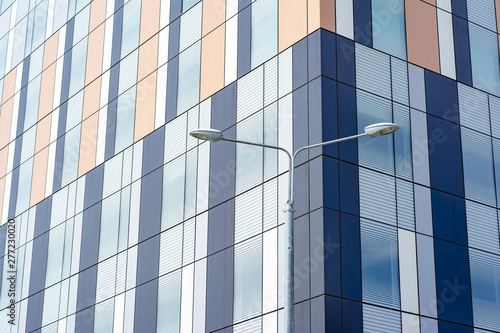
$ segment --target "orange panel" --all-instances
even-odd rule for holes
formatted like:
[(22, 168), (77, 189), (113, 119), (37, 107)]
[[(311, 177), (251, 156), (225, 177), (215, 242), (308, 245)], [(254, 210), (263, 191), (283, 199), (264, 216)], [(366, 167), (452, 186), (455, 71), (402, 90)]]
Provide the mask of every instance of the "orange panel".
[(45, 41), (44, 49), (43, 66), (43, 70), (44, 70), (54, 62), (57, 60), (58, 40), (59, 35), (59, 31), (58, 31), (52, 35), (49, 39)]
[(96, 157), (97, 140), (98, 126), (98, 114), (97, 112), (87, 119), (82, 122), (81, 139), (79, 157), (79, 164), (78, 177), (86, 173), (95, 167)]
[(36, 153), (38, 152), (49, 145), (50, 140), (50, 136), (51, 122), (52, 114), (50, 114), (38, 122), (37, 127), (36, 133), (35, 152)]
[(279, 0), (279, 22), (278, 26), (279, 36), (279, 53), (306, 36), (307, 34), (307, 0)]
[(40, 91), (39, 105), (38, 120), (42, 119), (44, 117), (52, 111), (54, 90), (56, 71), (56, 64), (54, 63), (42, 72)]
[(34, 156), (31, 190), (30, 207), (36, 204), (44, 199), (45, 195), (46, 176), (47, 172), (48, 158), (48, 154), (49, 148), (47, 147), (41, 151)]
[(213, 30), (220, 25), (225, 22), (225, 0), (204, 0), (203, 3), (202, 31), (202, 35), (204, 36)]
[(3, 92), (1, 104), (3, 105), (8, 99), (14, 95), (15, 91), (15, 84), (16, 78), (17, 66), (10, 71), (6, 76), (5, 74), (4, 81)]
[(12, 117), (13, 105), (13, 97), (6, 102), (2, 106), (0, 114), (0, 149), (4, 147), (9, 144), (10, 138), (10, 134)]
[(84, 101), (83, 108), (82, 119), (85, 119), (91, 115), (99, 109), (101, 78), (99, 76), (96, 80), (92, 81), (89, 85), (85, 87), (84, 96)]
[(405, 0), (406, 31), (407, 41), (408, 61), (415, 64), (438, 73), (440, 72), (437, 23), (437, 17), (436, 8), (426, 3), (419, 0)]
[(225, 40), (225, 24), (224, 24), (215, 30), (202, 39), (201, 64), (200, 102), (224, 87), (224, 68), (225, 56), (224, 52)]
[(8, 146), (4, 147), (5, 148), (0, 149), (0, 177), (4, 177), (6, 173), (7, 169), (8, 147), (9, 148)]
[(155, 71), (137, 84), (136, 110), (135, 115), (135, 120), (134, 143), (150, 133), (154, 131), (155, 111), (156, 87), (156, 82), (157, 72)]
[(308, 0), (308, 33), (311, 33), (316, 30), (320, 28), (320, 27), (330, 31), (335, 32), (335, 0)]
[(148, 0), (146, 1), (142, 1), (141, 14), (140, 39), (140, 45), (146, 41), (158, 32), (159, 28), (160, 2), (160, 0)]
[(139, 51), (139, 56), (138, 73), (137, 80), (140, 81), (148, 75), (157, 69), (158, 45), (158, 35), (155, 36), (147, 41), (147, 42), (140, 46)]
[(88, 38), (88, 47), (86, 71), (86, 75), (85, 84), (87, 85), (100, 75), (101, 75), (102, 67), (103, 49), (104, 45), (105, 25), (103, 24), (91, 33)]
[(91, 11), (90, 15), (89, 32), (91, 32), (92, 31), (104, 21), (106, 17), (106, 0), (93, 0), (91, 4)]
[(428, 3), (434, 6), (436, 6), (436, 0), (421, 0)]

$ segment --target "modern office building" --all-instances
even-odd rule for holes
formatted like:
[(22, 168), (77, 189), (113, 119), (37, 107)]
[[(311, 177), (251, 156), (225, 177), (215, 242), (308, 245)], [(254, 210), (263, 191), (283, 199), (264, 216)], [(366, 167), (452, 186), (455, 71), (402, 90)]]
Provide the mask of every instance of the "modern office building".
[(392, 121), (402, 127), (393, 135), (355, 140), (302, 152), (295, 168), (295, 332), (423, 332), (500, 332), (500, 256), (498, 210), (500, 204), (500, 64), (499, 60), (500, 0), (0, 0), (0, 257), (0, 332), (283, 332), (284, 252), (283, 206), (287, 197), (288, 159), (277, 151), (227, 142), (207, 143), (188, 136), (196, 128), (222, 129), (224, 136), (296, 150), (302, 146), (361, 133), (367, 124)]

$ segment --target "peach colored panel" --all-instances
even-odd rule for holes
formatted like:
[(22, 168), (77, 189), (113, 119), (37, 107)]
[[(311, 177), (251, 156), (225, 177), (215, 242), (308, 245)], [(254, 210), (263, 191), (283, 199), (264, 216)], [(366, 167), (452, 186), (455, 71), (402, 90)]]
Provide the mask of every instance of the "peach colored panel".
[(159, 29), (160, 2), (161, 0), (149, 0), (145, 1), (142, 1), (141, 14), (140, 39), (140, 45), (149, 39), (149, 38), (157, 33)]
[(421, 0), (428, 3), (434, 6), (436, 6), (436, 0)]
[(156, 85), (157, 72), (155, 71), (137, 84), (136, 110), (135, 111), (135, 120), (134, 143), (145, 136), (154, 131), (155, 113)]
[(202, 35), (204, 36), (213, 30), (220, 25), (225, 22), (225, 0), (203, 0), (203, 12), (202, 23), (203, 23), (202, 30)]
[(15, 89), (15, 85), (16, 77), (17, 67), (16, 67), (10, 71), (4, 78), (4, 82), (2, 99), (1, 103), (2, 105), (9, 99), (14, 95)]
[(58, 39), (59, 35), (59, 31), (58, 31), (52, 35), (49, 39), (45, 41), (44, 48), (43, 66), (43, 70), (44, 70), (54, 62), (57, 60)]
[(5, 176), (7, 169), (8, 147), (9, 148), (8, 146), (7, 146), (0, 149), (0, 178)]
[(50, 114), (38, 122), (37, 127), (36, 133), (35, 152), (36, 153), (38, 152), (49, 145), (50, 137), (51, 122), (52, 114)]
[(106, 0), (93, 0), (91, 4), (91, 11), (90, 16), (89, 31), (92, 31), (104, 21), (106, 17)]
[(4, 195), (5, 179), (5, 177), (0, 179), (0, 216), (2, 216), (3, 199)]
[(34, 156), (33, 172), (32, 177), (31, 192), (30, 207), (36, 204), (44, 199), (45, 195), (46, 176), (47, 172), (48, 158), (48, 153), (49, 149), (46, 147)]
[(54, 63), (51, 65), (42, 72), (40, 91), (39, 105), (38, 120), (42, 119), (44, 117), (52, 111), (54, 90), (56, 71), (56, 64)]
[(13, 102), (13, 97), (6, 102), (2, 106), (0, 114), (0, 149), (4, 147), (9, 144), (10, 138), (10, 130), (12, 118)]
[(95, 113), (90, 117), (82, 122), (82, 125), (79, 161), (79, 166), (78, 177), (86, 173), (95, 167), (96, 157), (97, 140), (98, 126), (98, 113)]
[(279, 52), (284, 50), (307, 35), (307, 0), (279, 0), (279, 21), (278, 25), (279, 37)]
[(225, 38), (225, 24), (222, 25), (202, 39), (201, 64), (200, 102), (224, 87), (224, 68), (225, 56), (224, 52)]
[(311, 33), (316, 30), (320, 28), (320, 27), (330, 31), (335, 32), (335, 0), (308, 0), (308, 33)]
[(137, 77), (139, 82), (141, 80), (151, 73), (157, 69), (158, 44), (158, 35), (155, 36), (147, 41), (147, 42), (140, 46), (139, 51), (138, 75)]
[(87, 85), (100, 75), (101, 75), (104, 40), (105, 24), (101, 25), (90, 34), (88, 38), (88, 47), (86, 71), (86, 75), (85, 84)]
[(85, 87), (84, 95), (84, 99), (82, 119), (86, 119), (87, 118), (99, 109), (101, 78), (99, 76), (96, 80), (92, 81), (89, 85)]
[(438, 40), (437, 17), (436, 8), (426, 3), (419, 0), (405, 0), (406, 31), (407, 39), (407, 43), (408, 61), (415, 64), (438, 73), (440, 73)]

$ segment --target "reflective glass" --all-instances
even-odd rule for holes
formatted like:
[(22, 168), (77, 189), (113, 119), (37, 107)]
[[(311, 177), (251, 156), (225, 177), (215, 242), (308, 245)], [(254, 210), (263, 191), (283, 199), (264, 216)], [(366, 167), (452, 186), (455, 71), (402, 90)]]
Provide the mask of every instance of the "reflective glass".
[(62, 171), (61, 187), (62, 187), (68, 184), (72, 181), (77, 178), (79, 159), (80, 139), (81, 125), (79, 125), (66, 133), (65, 138)]
[(182, 12), (184, 12), (188, 10), (195, 4), (201, 0), (181, 0), (182, 2)]
[(29, 208), (32, 177), (33, 165), (33, 158), (31, 158), (25, 162), (20, 166), (19, 171), (19, 176), (17, 197), (17, 201), (15, 213), (17, 215)]
[(0, 77), (4, 78), (3, 77), (5, 74), (5, 70), (7, 54), (8, 40), (9, 35), (5, 35), (4, 37), (0, 39)]
[[(245, 190), (261, 182), (263, 175), (263, 148), (249, 145), (236, 145), (236, 194), (240, 193)], [(252, 142), (263, 143), (263, 112), (259, 112), (237, 124), (236, 131), (236, 135), (237, 139)]]
[(118, 97), (117, 105), (116, 118), (115, 147), (115, 153), (119, 152), (129, 146), (133, 143), (135, 116), (136, 87), (133, 87)]
[(395, 228), (371, 221), (362, 219), (360, 225), (361, 241), (362, 281), (362, 301), (399, 309), (400, 305), (399, 294), (398, 256), (397, 233), (397, 229)]
[(406, 59), (405, 19), (404, 2), (403, 0), (371, 0), (372, 16), (372, 26), (373, 44), (374, 48), (378, 49), (400, 58)]
[(48, 251), (47, 258), (47, 267), (46, 274), (45, 287), (50, 286), (57, 282), (61, 280), (64, 249), (65, 231), (65, 224), (60, 224), (60, 225), (50, 230), (49, 237)]
[(112, 298), (107, 300), (96, 305), (95, 308), (94, 331), (92, 332), (99, 333), (105, 333), (113, 331), (113, 326), (114, 320), (113, 322), (114, 306), (114, 298)]
[(47, 20), (47, 14), (48, 10), (49, 0), (45, 0), (39, 3), (35, 9), (33, 29), (32, 45), (32, 49), (36, 49), (45, 39), (46, 26)]
[(191, 151), (187, 154), (186, 161), (186, 171), (185, 182), (186, 180), (185, 189), (185, 201), (184, 212), (185, 216), (184, 219), (187, 219), (191, 217), (196, 213), (197, 183), (197, 149)]
[(472, 72), (473, 86), (491, 93), (500, 96), (500, 69), (498, 47), (498, 41), (496, 33), (489, 31), (469, 22), (470, 47)]
[(119, 231), (120, 213), (120, 192), (118, 192), (102, 201), (102, 207), (99, 240), (99, 260), (109, 257), (117, 252)]
[(71, 75), (69, 87), (69, 97), (73, 96), (77, 92), (84, 87), (86, 66), (87, 48), (87, 37), (73, 47), (72, 53), (71, 66)]
[(277, 13), (277, 0), (260, 0), (252, 3), (251, 22), (251, 68), (253, 69), (272, 57), (277, 53), (278, 38), (278, 34), (277, 30), (278, 26)]
[(162, 214), (161, 229), (163, 230), (170, 227), (183, 220), (185, 189), (185, 154), (164, 166), (162, 208)]
[(396, 176), (398, 176), (408, 180), (412, 180), (412, 162), (411, 139), (410, 125), (409, 108), (400, 104), (394, 103), (393, 102), (394, 122), (400, 126), (400, 128), (394, 135), (395, 164), (396, 168)]
[(500, 207), (500, 140), (494, 139), (493, 140), (493, 147), (494, 159), (494, 163), (495, 181), (496, 189), (497, 207)]
[(180, 114), (187, 110), (199, 102), (200, 76), (200, 42), (198, 42), (179, 55), (178, 91), (177, 102), (177, 114)]
[(181, 306), (180, 302), (181, 298), (181, 269), (159, 278), (158, 283), (158, 301), (157, 324), (157, 332), (179, 332), (180, 328), (180, 312)]
[(38, 75), (35, 79), (28, 84), (27, 88), (26, 105), (24, 125), (24, 131), (25, 131), (32, 126), (37, 122), (39, 105), (40, 90), (41, 82), (41, 75)]
[(138, 47), (139, 41), (140, 26), (141, 12), (141, 0), (130, 0), (123, 8), (123, 20), (122, 33), (121, 54), (121, 58), (122, 58)]
[(130, 206), (130, 202), (131, 188), (132, 187), (128, 186), (122, 190), (121, 193), (120, 219), (118, 239), (118, 251), (124, 250), (127, 246), (128, 242), (128, 230), (129, 226)]

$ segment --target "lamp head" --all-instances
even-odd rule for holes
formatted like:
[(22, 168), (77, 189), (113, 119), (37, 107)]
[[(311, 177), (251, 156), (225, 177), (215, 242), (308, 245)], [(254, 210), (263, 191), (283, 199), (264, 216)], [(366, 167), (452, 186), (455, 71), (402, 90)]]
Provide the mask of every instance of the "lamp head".
[(199, 129), (191, 131), (190, 130), (189, 134), (194, 137), (201, 140), (207, 140), (212, 142), (216, 142), (221, 140), (223, 136), (221, 131), (213, 129)]
[(392, 123), (377, 123), (365, 127), (365, 133), (367, 136), (372, 138), (380, 136), (385, 135), (391, 134), (399, 130), (400, 126), (396, 124)]

